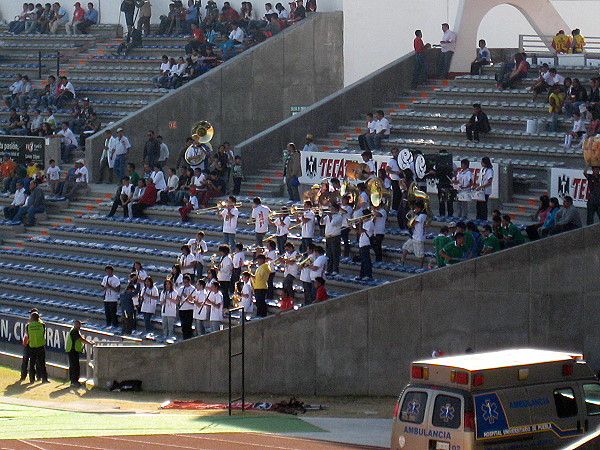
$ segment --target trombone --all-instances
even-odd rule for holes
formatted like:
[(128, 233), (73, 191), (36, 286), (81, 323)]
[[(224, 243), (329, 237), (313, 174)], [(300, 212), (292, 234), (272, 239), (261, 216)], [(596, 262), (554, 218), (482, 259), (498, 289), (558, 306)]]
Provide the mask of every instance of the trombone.
[(363, 219), (367, 218), (371, 218), (375, 215), (373, 213), (369, 213), (369, 214), (364, 215), (354, 218), (347, 219), (347, 221), (349, 224), (353, 224), (362, 220)]
[[(194, 211), (195, 214), (199, 214), (210, 213), (217, 211), (228, 206), (228, 201), (224, 200), (217, 203), (216, 206), (212, 207), (205, 208), (199, 209)], [(243, 204), (242, 202), (238, 202), (233, 206), (238, 208), (242, 206)]]

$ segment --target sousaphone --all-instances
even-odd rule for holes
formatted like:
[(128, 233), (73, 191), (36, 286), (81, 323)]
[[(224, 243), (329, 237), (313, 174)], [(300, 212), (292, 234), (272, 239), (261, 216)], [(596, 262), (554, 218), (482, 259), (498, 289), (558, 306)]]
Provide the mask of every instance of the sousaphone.
[(192, 167), (200, 166), (204, 161), (208, 154), (212, 153), (212, 147), (210, 142), (214, 135), (214, 127), (207, 121), (203, 120), (196, 123), (191, 130), (192, 139), (194, 140), (194, 144), (187, 148), (184, 157), (185, 161)]

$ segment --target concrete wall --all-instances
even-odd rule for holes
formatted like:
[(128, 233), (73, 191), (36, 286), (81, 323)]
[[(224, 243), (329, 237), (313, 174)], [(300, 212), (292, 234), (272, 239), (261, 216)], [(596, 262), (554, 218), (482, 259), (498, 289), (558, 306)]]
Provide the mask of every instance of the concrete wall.
[[(397, 395), (407, 379), (410, 361), (430, 356), (433, 349), (441, 349), (451, 354), (461, 353), (468, 347), (481, 351), (523, 346), (583, 352), (594, 368), (600, 367), (600, 314), (597, 303), (600, 274), (600, 225), (596, 225), (385, 285), (247, 324), (246, 329), (246, 384), (248, 392), (266, 392), (290, 395)], [(227, 332), (218, 333), (162, 348), (96, 348), (97, 380), (100, 386), (113, 379), (142, 379), (146, 390), (169, 390), (225, 392), (227, 387)], [(234, 348), (238, 348), (240, 327), (234, 329)]]
[[(133, 152), (130, 156), (130, 160), (140, 165), (147, 131), (151, 129), (163, 136), (173, 155), (177, 154), (194, 123), (200, 120), (207, 120), (212, 123), (216, 131), (212, 143), (214, 147), (225, 140), (235, 144), (290, 116), (290, 107), (310, 105), (343, 86), (342, 26), (343, 22), (342, 12), (317, 13), (236, 57), (231, 60), (116, 123), (111, 128), (123, 127), (132, 144)], [(86, 140), (86, 160), (92, 163), (92, 175), (97, 171), (98, 161), (104, 139), (102, 131)], [(178, 127), (171, 130), (168, 126), (170, 121), (176, 121)]]
[[(414, 65), (412, 54), (408, 54), (382, 68), (365, 78), (322, 99), (301, 113), (284, 120), (243, 142), (237, 146), (236, 152), (242, 155), (247, 173), (251, 173), (269, 161), (281, 160), (282, 151), (288, 142), (294, 142), (300, 150), (304, 144), (304, 136), (308, 133), (318, 136), (323, 136), (340, 126), (383, 104), (383, 103), (401, 95), (409, 89)], [(429, 66), (435, 68), (439, 52), (432, 49), (427, 56)]]

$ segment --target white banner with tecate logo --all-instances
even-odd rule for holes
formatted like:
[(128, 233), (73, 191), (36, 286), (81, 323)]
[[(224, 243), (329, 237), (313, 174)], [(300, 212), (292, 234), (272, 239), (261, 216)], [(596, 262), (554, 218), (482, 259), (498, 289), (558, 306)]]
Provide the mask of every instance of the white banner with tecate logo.
[(587, 179), (583, 174), (583, 170), (577, 169), (552, 168), (551, 171), (550, 196), (559, 198), (560, 202), (566, 196), (570, 196), (573, 198), (575, 207), (586, 207), (589, 192)]
[[(363, 163), (360, 153), (318, 152), (309, 152), (301, 151), (302, 175), (299, 179), (300, 183), (309, 185), (318, 184), (325, 178), (337, 178), (341, 180), (347, 176), (346, 167), (351, 162)], [(406, 150), (402, 150), (398, 158), (398, 162), (401, 169), (410, 168), (418, 179), (422, 179), (432, 167), (428, 167), (424, 155)], [(496, 199), (499, 195), (498, 171), (499, 167), (497, 163), (493, 163), (494, 177), (492, 183), (492, 191), (490, 198)], [(476, 185), (480, 184), (482, 166), (480, 162), (470, 162), (470, 168), (474, 174), (474, 180)], [(385, 168), (391, 156), (375, 154), (373, 158), (377, 169)], [(431, 194), (437, 194), (437, 178), (427, 178), (427, 191)], [(454, 160), (455, 168), (460, 166), (460, 160)]]

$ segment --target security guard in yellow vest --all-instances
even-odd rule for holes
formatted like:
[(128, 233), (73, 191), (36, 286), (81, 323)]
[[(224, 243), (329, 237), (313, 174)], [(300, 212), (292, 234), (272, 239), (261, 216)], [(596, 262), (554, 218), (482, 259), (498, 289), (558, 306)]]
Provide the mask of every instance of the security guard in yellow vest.
[(33, 312), (30, 316), (30, 320), (26, 327), (27, 344), (29, 347), (29, 356), (30, 360), (29, 365), (29, 373), (30, 383), (34, 383), (37, 375), (39, 380), (41, 377), (42, 382), (47, 383), (48, 381), (45, 363), (45, 347), (46, 343), (45, 332), (45, 325), (40, 319), (39, 312)]
[(82, 384), (79, 383), (80, 373), (80, 366), (79, 359), (80, 355), (83, 351), (83, 344), (86, 343), (93, 346), (93, 342), (86, 339), (80, 334), (81, 323), (79, 320), (75, 320), (72, 327), (67, 336), (65, 350), (68, 354), (69, 364), (69, 377), (72, 387), (78, 387)]
[(571, 45), (572, 49), (572, 53), (576, 54), (581, 53), (583, 53), (585, 45), (586, 44), (584, 36), (582, 35), (581, 34), (579, 29), (576, 29), (572, 31), (572, 43)]

